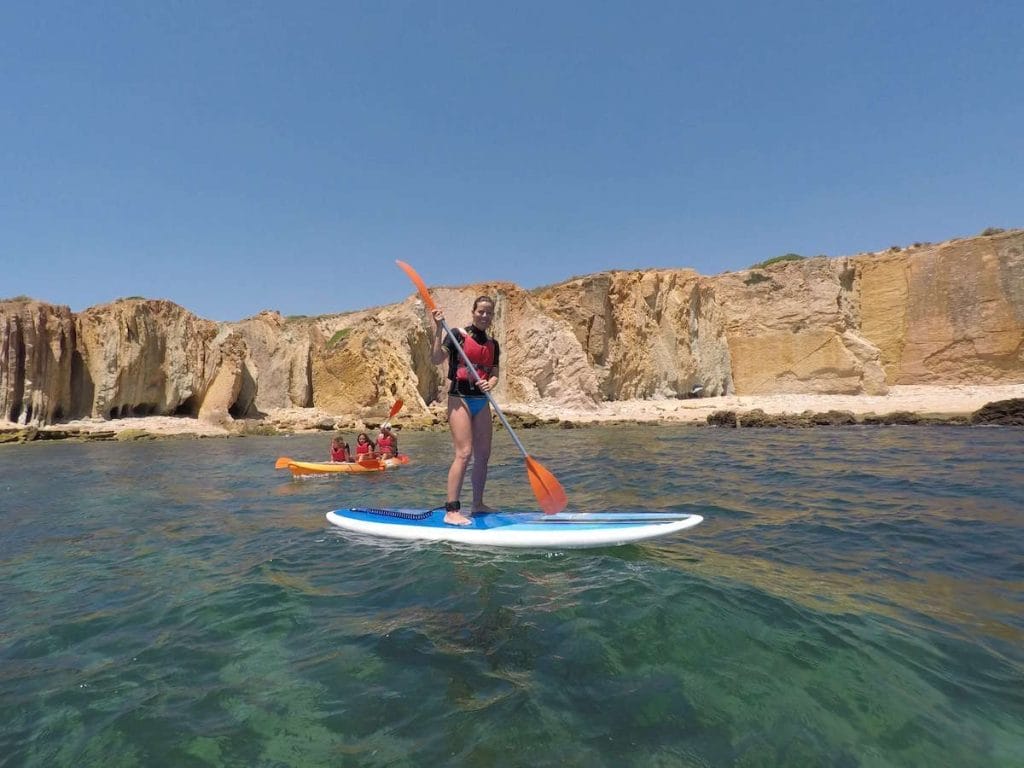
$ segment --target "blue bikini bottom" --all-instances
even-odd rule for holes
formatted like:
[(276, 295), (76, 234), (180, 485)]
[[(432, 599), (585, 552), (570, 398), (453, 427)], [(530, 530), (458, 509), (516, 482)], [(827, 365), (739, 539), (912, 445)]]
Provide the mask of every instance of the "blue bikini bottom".
[(462, 400), (468, 407), (472, 417), (474, 417), (481, 411), (489, 405), (488, 397), (472, 396), (450, 395), (450, 397), (456, 397)]

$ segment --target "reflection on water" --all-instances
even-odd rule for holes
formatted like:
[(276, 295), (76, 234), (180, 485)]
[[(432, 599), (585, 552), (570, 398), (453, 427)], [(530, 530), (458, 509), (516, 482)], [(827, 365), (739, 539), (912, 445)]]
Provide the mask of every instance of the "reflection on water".
[[(1024, 571), (1022, 431), (954, 428), (852, 428), (791, 431), (619, 427), (523, 433), (527, 446), (566, 485), (573, 510), (699, 511), (707, 521), (683, 536), (615, 549), (561, 552), (480, 550), (349, 536), (325, 525), (325, 510), (356, 505), (433, 506), (441, 501), (449, 447), (445, 434), (404, 435), (413, 463), (395, 472), (297, 481), (272, 466), (277, 456), (318, 457), (326, 450), (322, 436), (93, 445), (35, 444), (0, 450), (0, 756), (1, 765), (833, 765), (1024, 765)], [(490, 503), (510, 511), (534, 506), (520, 455), (499, 432), (488, 489)]]

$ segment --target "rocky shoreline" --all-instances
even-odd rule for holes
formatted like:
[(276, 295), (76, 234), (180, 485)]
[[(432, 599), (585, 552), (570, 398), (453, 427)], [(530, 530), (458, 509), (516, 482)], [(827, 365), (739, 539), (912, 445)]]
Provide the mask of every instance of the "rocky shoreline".
[[(544, 403), (510, 403), (502, 407), (514, 429), (567, 428), (627, 424), (711, 426), (733, 428), (808, 428), (817, 426), (876, 425), (993, 425), (1024, 426), (1024, 384), (989, 386), (896, 386), (885, 395), (803, 395), (729, 396), (680, 400), (629, 400), (603, 403), (593, 408), (566, 408)], [(115, 419), (82, 419), (41, 427), (29, 427), (0, 421), (0, 445), (47, 440), (120, 441), (296, 434), (320, 431), (376, 429), (383, 419), (330, 414), (311, 408), (278, 409), (258, 419), (240, 419), (228, 424), (214, 424), (190, 417), (153, 416)], [(446, 430), (443, 411), (435, 406), (425, 415), (395, 418), (396, 428), (415, 431)]]
[[(706, 277), (684, 267), (643, 270), (608, 270), (529, 290), (505, 281), (433, 288), (435, 299), (454, 322), (469, 318), (474, 297), (485, 293), (497, 299), (493, 333), (504, 354), (496, 397), (508, 410), (550, 422), (585, 424), (595, 421), (702, 422), (715, 410), (751, 411), (761, 406), (766, 415), (813, 412), (969, 414), (998, 395), (969, 406), (939, 401), (933, 407), (885, 400), (890, 391), (927, 384), (959, 397), (962, 387), (1024, 384), (1024, 229), (844, 257), (785, 260)], [(403, 398), (405, 427), (423, 420), (431, 427), (447, 386), (446, 369), (430, 363), (428, 325), (421, 303), (412, 295), (400, 303), (319, 317), (283, 316), (271, 309), (237, 322), (209, 321), (168, 300), (130, 297), (78, 311), (21, 296), (0, 300), (0, 417), (27, 428), (21, 438), (131, 430), (208, 435), (305, 430), (349, 415), (364, 420)], [(794, 391), (826, 397), (819, 402), (784, 402)], [(148, 417), (170, 417), (172, 423), (149, 428)]]

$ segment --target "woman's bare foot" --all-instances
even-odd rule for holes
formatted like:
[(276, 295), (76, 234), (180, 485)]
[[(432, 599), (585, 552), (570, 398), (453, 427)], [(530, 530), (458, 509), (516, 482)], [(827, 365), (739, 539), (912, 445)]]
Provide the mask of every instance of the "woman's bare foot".
[(481, 514), (494, 513), (498, 511), (498, 510), (492, 508), (485, 504), (481, 503), (479, 504), (475, 504), (473, 510), (473, 514)]
[(451, 525), (462, 526), (471, 525), (472, 521), (467, 518), (464, 514), (459, 511), (448, 511), (444, 518), (444, 523)]

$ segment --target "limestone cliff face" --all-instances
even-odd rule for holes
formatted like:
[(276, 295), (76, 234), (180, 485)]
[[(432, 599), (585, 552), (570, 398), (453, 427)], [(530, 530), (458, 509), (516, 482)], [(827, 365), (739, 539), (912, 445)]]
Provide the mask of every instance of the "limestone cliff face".
[[(432, 289), (451, 326), (468, 324), (474, 297), (485, 293), (497, 300), (493, 334), (503, 349), (497, 399), (504, 402), (547, 402), (580, 408), (606, 399), (687, 397), (698, 387), (703, 395), (790, 393), (880, 394), (893, 384), (1007, 383), (1024, 381), (1024, 230), (837, 259), (815, 258), (707, 277), (688, 269), (605, 272), (528, 292), (507, 282)], [(398, 397), (406, 401), (406, 414), (422, 413), (445, 402), (446, 370), (429, 362), (430, 328), (421, 303), (413, 295), (401, 303), (339, 315), (289, 321), (272, 311), (235, 323), (213, 324), (167, 301), (122, 300), (74, 314), (67, 308), (26, 300), (0, 301), (0, 419), (34, 425), (83, 416), (186, 414), (217, 422), (257, 416), (270, 409), (313, 406), (329, 413), (359, 417), (382, 417)]]
[(78, 348), (84, 362), (81, 378), (76, 382), (77, 412), (90, 416), (113, 417), (135, 415), (161, 415), (196, 411), (208, 384), (215, 374), (211, 358), (211, 344), (217, 333), (217, 324), (197, 317), (171, 301), (126, 299), (88, 309), (77, 316)]
[(725, 329), (731, 360), (736, 394), (800, 393), (837, 394), (882, 394), (885, 390), (885, 376), (878, 349), (863, 335), (860, 319), (858, 273), (851, 260), (817, 258), (796, 262), (783, 262), (764, 269), (725, 274), (711, 279), (716, 300), (726, 317)]
[(313, 393), (311, 383), (311, 368), (314, 345), (320, 342), (321, 335), (313, 322), (302, 320), (286, 320), (277, 312), (265, 311), (251, 318), (226, 325), (230, 332), (244, 340), (247, 352), (246, 360), (241, 370), (242, 382), (239, 395), (243, 402), (236, 403), (237, 416), (254, 415), (272, 408), (307, 407), (313, 405)]
[(65, 417), (73, 411), (71, 381), (76, 359), (76, 332), (74, 316), (67, 306), (55, 306), (32, 300), (13, 300), (0, 303), (0, 419), (22, 424), (45, 424)]
[(308, 371), (310, 331), (281, 329), (285, 322), (273, 312), (240, 323), (222, 325), (199, 318), (171, 301), (126, 299), (90, 308), (76, 315), (67, 308), (31, 301), (0, 302), (0, 321), (3, 333), (0, 343), (0, 418), (25, 424), (44, 424), (63, 419), (86, 417), (112, 418), (135, 415), (190, 415), (221, 423), (245, 415), (257, 415), (261, 395), (270, 406), (289, 403), (308, 405), (311, 399)]
[(602, 399), (682, 397), (700, 385), (704, 395), (789, 393), (882, 394), (892, 384), (933, 383), (1002, 383), (1024, 381), (1024, 232), (1018, 231), (849, 258), (792, 261), (713, 277), (701, 277), (687, 269), (610, 272), (576, 279), (535, 292), (546, 313), (569, 326), (598, 378)]
[(1021, 381), (1024, 364), (1024, 233), (1018, 231), (967, 239), (901, 253), (855, 257), (855, 262), (862, 277), (861, 298), (864, 334), (879, 350), (889, 384), (974, 382), (984, 384)]
[(425, 407), (424, 398), (431, 399), (436, 393), (436, 381), (424, 381), (422, 396), (417, 374), (428, 375), (427, 368), (416, 364), (414, 349), (425, 349), (428, 342), (411, 301), (401, 304), (340, 316), (325, 324), (312, 356), (311, 379), (314, 406), (328, 412), (345, 414), (366, 415), (386, 413), (395, 400), (401, 398), (413, 409)]
[(197, 415), (200, 420), (213, 424), (225, 425), (231, 422), (235, 415), (247, 415), (253, 403), (251, 397), (256, 391), (252, 387), (244, 398), (240, 398), (244, 388), (252, 383), (250, 370), (254, 367), (248, 353), (248, 347), (240, 334), (228, 333), (216, 348), (216, 363), (213, 368), (215, 372), (212, 380), (206, 388)]
[(612, 272), (581, 278), (537, 291), (535, 296), (545, 312), (570, 327), (598, 381), (597, 400), (683, 396), (699, 385), (706, 395), (720, 395), (732, 390), (732, 376), (722, 311), (708, 283), (692, 270), (652, 270), (631, 272)]

